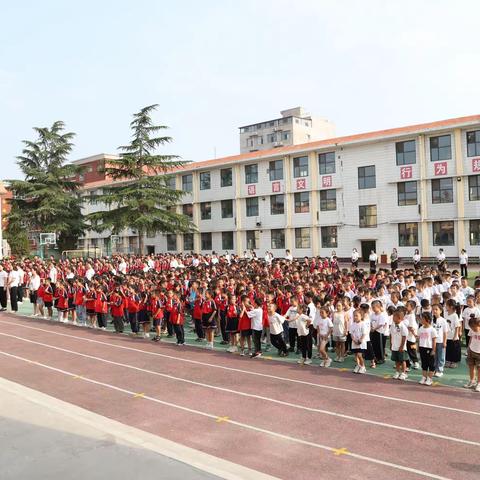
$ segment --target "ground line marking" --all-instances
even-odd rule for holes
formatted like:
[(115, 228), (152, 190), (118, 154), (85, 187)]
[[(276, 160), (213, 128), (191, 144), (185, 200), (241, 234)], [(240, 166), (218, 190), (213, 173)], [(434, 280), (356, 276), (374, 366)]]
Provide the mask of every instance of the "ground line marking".
[(252, 371), (219, 365), (174, 356), (126, 346), (122, 345), (118, 345), (107, 342), (77, 336), (40, 328), (28, 326), (20, 323), (8, 322), (0, 320), (0, 324), (10, 325), (14, 325), (33, 330), (42, 331), (54, 335), (62, 336), (92, 343), (95, 343), (121, 349), (138, 352), (149, 355), (158, 356), (169, 359), (214, 368), (267, 378), (282, 381), (343, 392), (372, 397), (399, 402), (412, 404), (462, 413), (471, 415), (480, 416), (480, 412), (472, 411), (435, 404), (412, 400), (360, 391), (316, 383)]
[[(387, 423), (339, 413), (317, 408), (310, 407), (259, 395), (234, 390), (227, 388), (187, 379), (139, 367), (110, 360), (104, 358), (67, 349), (24, 338), (9, 334), (0, 333), (0, 336), (10, 337), (24, 342), (83, 357), (124, 368), (128, 368), (137, 371), (197, 386), (264, 401), (311, 412), (318, 413), (348, 420), (407, 432), (459, 443), (471, 445), (480, 447), (480, 443), (455, 437), (453, 437)], [(134, 398), (145, 398), (145, 393), (135, 393)], [(77, 375), (72, 378), (82, 378)]]
[[(301, 444), (324, 450), (335, 453), (338, 449), (331, 447), (275, 432), (251, 425), (239, 422), (229, 419), (228, 423), (247, 429), (262, 433), (292, 442)], [(425, 477), (440, 480), (452, 480), (445, 477), (441, 476), (413, 468), (365, 456), (346, 451), (342, 454), (354, 458), (412, 473)], [(145, 399), (167, 406), (216, 420), (218, 416), (168, 402), (152, 397), (145, 395)], [(1, 350), (0, 354), (34, 365), (41, 367), (72, 377), (77, 375), (77, 374), (35, 361), (30, 360)], [(81, 378), (80, 380), (131, 395), (135, 395), (135, 392), (102, 382), (87, 378)]]

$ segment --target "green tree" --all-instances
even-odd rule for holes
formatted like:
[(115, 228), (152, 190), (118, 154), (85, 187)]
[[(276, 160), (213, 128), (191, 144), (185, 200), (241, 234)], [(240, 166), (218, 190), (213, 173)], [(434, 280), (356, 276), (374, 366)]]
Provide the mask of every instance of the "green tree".
[(21, 155), (17, 157), (17, 163), (25, 177), (25, 180), (10, 180), (10, 187), (13, 193), (11, 219), (12, 228), (19, 228), (20, 225), (32, 232), (55, 232), (57, 236), (57, 244), (61, 250), (75, 248), (78, 237), (83, 233), (85, 227), (81, 209), (82, 200), (78, 192), (78, 185), (73, 178), (82, 171), (81, 167), (66, 163), (73, 146), (72, 140), (75, 134), (71, 132), (64, 132), (65, 126), (63, 122), (57, 121), (51, 127), (33, 128), (38, 137), (33, 141), (27, 140), (23, 142), (25, 146)]
[(5, 238), (10, 246), (11, 254), (17, 256), (21, 257), (29, 255), (30, 251), (30, 245), (27, 234), (27, 230), (23, 224), (21, 214), (17, 211), (17, 207), (13, 205), (8, 217), (8, 221), (5, 233)]
[(103, 210), (88, 215), (92, 228), (97, 231), (109, 231), (113, 234), (119, 234), (122, 230), (129, 228), (138, 232), (139, 246), (140, 253), (144, 253), (144, 237), (146, 233), (175, 233), (190, 232), (195, 228), (189, 218), (176, 212), (174, 207), (179, 203), (184, 192), (173, 188), (169, 182), (173, 177), (169, 172), (187, 163), (175, 155), (157, 154), (158, 148), (172, 142), (172, 137), (159, 135), (167, 126), (154, 125), (151, 116), (159, 105), (149, 105), (134, 115), (131, 123), (132, 137), (129, 145), (119, 147), (120, 159), (109, 160), (104, 169), (107, 178), (112, 179), (112, 184), (103, 187), (102, 193), (91, 197), (93, 203), (103, 206)]

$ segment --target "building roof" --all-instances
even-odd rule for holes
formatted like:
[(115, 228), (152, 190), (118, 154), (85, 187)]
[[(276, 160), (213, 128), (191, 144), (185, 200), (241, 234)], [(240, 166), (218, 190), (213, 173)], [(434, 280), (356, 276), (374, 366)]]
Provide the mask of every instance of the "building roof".
[[(437, 121), (369, 132), (337, 137), (305, 143), (246, 153), (230, 156), (190, 163), (175, 170), (176, 171), (182, 170), (191, 171), (202, 170), (216, 166), (232, 164), (253, 160), (259, 160), (274, 157), (279, 157), (295, 153), (320, 149), (333, 148), (344, 145), (359, 143), (372, 142), (393, 137), (399, 137), (428, 132), (433, 132), (454, 127), (468, 126), (476, 123), (480, 123), (480, 115), (467, 116)], [(84, 185), (89, 188), (105, 185), (113, 182), (108, 179), (101, 181), (94, 182)], [(108, 157), (119, 158), (114, 155), (97, 156), (103, 158)], [(81, 159), (85, 162), (88, 159)], [(80, 162), (80, 160), (73, 163)]]

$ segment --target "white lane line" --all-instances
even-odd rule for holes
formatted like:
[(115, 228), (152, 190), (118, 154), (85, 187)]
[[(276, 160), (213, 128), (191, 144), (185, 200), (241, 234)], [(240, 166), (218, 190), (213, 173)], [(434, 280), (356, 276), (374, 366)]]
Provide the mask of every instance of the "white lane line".
[[(29, 364), (34, 365), (72, 377), (78, 377), (80, 381), (86, 382), (105, 387), (128, 395), (132, 397), (136, 392), (132, 391), (106, 383), (79, 376), (79, 373), (74, 373), (15, 355), (0, 350), (0, 354)], [(266, 434), (278, 438), (292, 442), (336, 453), (339, 449), (271, 431), (251, 425), (229, 419), (224, 422), (246, 429)], [(354, 453), (346, 450), (342, 455), (389, 467), (421, 476), (438, 480), (452, 480), (445, 477), (434, 474), (413, 468)], [(221, 416), (211, 414), (179, 405), (145, 395), (143, 398), (150, 401), (173, 408), (212, 419), (216, 420)]]
[(107, 342), (77, 336), (40, 328), (12, 322), (0, 321), (0, 324), (20, 326), (27, 329), (45, 332), (54, 335), (66, 337), (125, 350), (143, 353), (143, 354), (165, 358), (181, 362), (203, 366), (250, 375), (303, 385), (348, 393), (398, 402), (417, 405), (471, 415), (480, 416), (480, 411), (467, 410), (441, 405), (412, 400), (396, 397), (377, 394), (339, 387), (284, 377), (231, 367), (203, 362), (145, 350), (122, 345), (118, 345)]
[(304, 406), (268, 397), (230, 389), (187, 379), (142, 368), (75, 351), (40, 342), (27, 339), (18, 336), (2, 333), (0, 333), (0, 336), (10, 337), (18, 340), (52, 349), (117, 366), (161, 377), (176, 381), (237, 395), (269, 402), (301, 410), (328, 415), (344, 419), (407, 432), (431, 437), (444, 440), (480, 447), (480, 443), (456, 437), (452, 437), (444, 435), (382, 422), (334, 412), (327, 410)]

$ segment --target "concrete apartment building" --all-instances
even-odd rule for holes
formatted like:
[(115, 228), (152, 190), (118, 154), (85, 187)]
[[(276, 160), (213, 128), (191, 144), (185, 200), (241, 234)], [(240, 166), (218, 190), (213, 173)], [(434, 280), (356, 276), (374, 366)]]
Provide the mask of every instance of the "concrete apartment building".
[[(276, 256), (283, 256), (286, 248), (296, 256), (329, 255), (334, 249), (338, 256), (348, 258), (354, 246), (365, 255), (372, 249), (380, 254), (396, 247), (401, 257), (410, 257), (417, 247), (423, 257), (434, 257), (442, 247), (448, 256), (456, 257), (461, 248), (466, 248), (472, 258), (480, 256), (480, 115), (476, 115), (348, 136), (336, 137), (243, 153), (238, 155), (193, 163), (175, 172), (175, 187), (185, 192), (182, 205), (177, 206), (179, 211), (191, 216), (198, 229), (197, 233), (181, 235), (156, 235), (145, 242), (151, 252), (177, 251), (216, 252), (230, 251), (241, 254), (247, 249), (254, 249), (259, 256), (269, 249)], [(98, 246), (109, 252), (111, 244), (109, 235), (89, 234), (80, 241), (80, 247)], [(135, 250), (138, 240), (135, 232), (124, 231), (113, 251)], [(96, 178), (91, 181), (84, 177), (84, 196), (110, 182), (104, 178)], [(75, 162), (91, 166), (93, 171), (110, 156), (100, 155)]]

